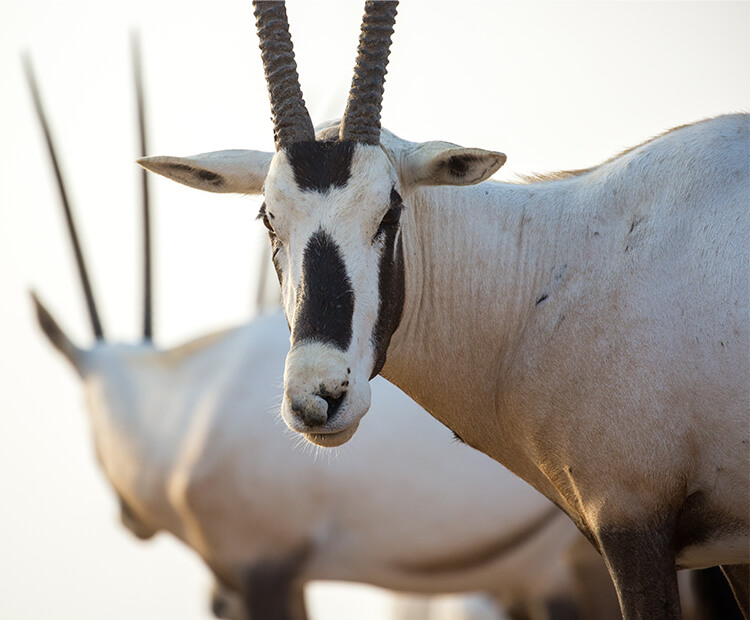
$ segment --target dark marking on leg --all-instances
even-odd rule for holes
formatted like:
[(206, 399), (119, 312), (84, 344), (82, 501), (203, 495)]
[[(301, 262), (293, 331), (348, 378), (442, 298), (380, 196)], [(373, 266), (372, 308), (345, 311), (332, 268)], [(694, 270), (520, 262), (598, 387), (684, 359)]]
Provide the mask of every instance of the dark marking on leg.
[(296, 183), (301, 191), (316, 191), (323, 192), (332, 187), (343, 187), (348, 182), (351, 172), (351, 164), (354, 151), (354, 143), (350, 141), (307, 141), (291, 145), (284, 150), (292, 167)]
[(747, 620), (750, 615), (750, 565), (746, 564), (742, 565), (722, 565), (721, 569), (725, 576), (730, 586), (740, 610), (745, 619)]
[(696, 616), (702, 620), (742, 620), (743, 616), (727, 579), (719, 566), (700, 570), (694, 570), (690, 572), (690, 582), (695, 604)]
[(319, 230), (309, 240), (303, 256), (302, 279), (297, 293), (296, 310), (293, 322), (292, 343), (311, 340), (329, 343), (344, 351), (348, 348), (352, 335), (352, 323), (354, 308), (354, 295), (348, 275), (337, 244), (323, 231)]
[(600, 549), (616, 588), (624, 620), (679, 620), (681, 616), (680, 603), (675, 565), (674, 536), (673, 518), (669, 518), (652, 524), (634, 524), (629, 527), (602, 527), (596, 533)]
[(579, 616), (575, 605), (573, 601), (558, 595), (555, 597), (551, 597), (544, 602), (544, 606), (546, 609), (546, 618), (549, 620), (579, 620)]
[(246, 569), (243, 581), (242, 598), (249, 617), (260, 620), (307, 620), (302, 594), (303, 586), (298, 577), (308, 553), (307, 548), (288, 555), (259, 562)]

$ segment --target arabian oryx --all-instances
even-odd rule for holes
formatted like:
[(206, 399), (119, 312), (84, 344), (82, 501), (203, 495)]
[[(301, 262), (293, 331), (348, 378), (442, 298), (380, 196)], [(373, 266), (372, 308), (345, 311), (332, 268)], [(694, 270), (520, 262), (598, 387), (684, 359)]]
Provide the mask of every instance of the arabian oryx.
[[(143, 343), (119, 346), (105, 339), (38, 93), (28, 64), (30, 83), (55, 170), (97, 343), (90, 349), (77, 348), (35, 297), (37, 315), (44, 334), (72, 365), (83, 381), (97, 456), (107, 478), (119, 498), (123, 523), (141, 539), (166, 530), (194, 549), (219, 579), (219, 592), (235, 591), (252, 620), (303, 619), (302, 584), (311, 580), (355, 581), (408, 592), (431, 593), (483, 591), (492, 593), (509, 610), (527, 618), (552, 617), (553, 610), (576, 609), (579, 618), (610, 618), (617, 614), (614, 593), (608, 598), (605, 567), (567, 517), (556, 507), (514, 475), (473, 450), (455, 444), (450, 433), (383, 378), (373, 384), (376, 414), (352, 447), (334, 460), (310, 454), (280, 432), (276, 414), (289, 339), (285, 317), (279, 312), (259, 316), (245, 326), (208, 335), (173, 349), (159, 349), (152, 343), (150, 292), (145, 294)], [(144, 184), (144, 223), (149, 222), (148, 195)], [(226, 594), (216, 594), (215, 611), (226, 602)], [(143, 249), (150, 255), (148, 225)], [(145, 281), (150, 282), (150, 260), (146, 260)]]
[(722, 565), (747, 616), (750, 527), (750, 347), (748, 274), (750, 171), (750, 116), (742, 114), (724, 116), (674, 129), (594, 168), (514, 184), (485, 181), (505, 163), (505, 154), (439, 142), (411, 143), (380, 128), (380, 107), (396, 2), (367, 2), (352, 88), (343, 119), (315, 132), (300, 92), (283, 2), (255, 2), (255, 11), (275, 126), (276, 152), (227, 151), (187, 158), (155, 157), (140, 161), (146, 168), (203, 190), (265, 195), (260, 215), (269, 232), (292, 339), (285, 369), (282, 414), (287, 425), (318, 445), (335, 447), (351, 438), (370, 404), (368, 381), (381, 372), (469, 444), (507, 466), (562, 508), (605, 558), (626, 620), (681, 617), (675, 568)]

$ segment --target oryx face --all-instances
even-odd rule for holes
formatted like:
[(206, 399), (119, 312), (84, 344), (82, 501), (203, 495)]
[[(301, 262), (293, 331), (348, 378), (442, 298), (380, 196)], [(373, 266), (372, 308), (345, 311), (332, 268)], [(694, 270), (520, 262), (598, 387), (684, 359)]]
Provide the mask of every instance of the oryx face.
[(421, 185), (468, 185), (487, 179), (505, 162), (504, 154), (440, 142), (408, 143), (380, 128), (380, 109), (388, 50), (396, 12), (396, 1), (367, 1), (353, 83), (344, 118), (315, 132), (301, 96), (283, 2), (254, 2), (275, 127), (276, 153), (249, 151), (224, 151), (188, 157), (148, 157), (139, 161), (146, 168), (189, 186), (215, 192), (263, 193), (265, 199), (260, 215), (269, 232), (284, 305), (291, 332), (291, 349), (286, 361), (282, 415), (288, 426), (318, 445), (335, 446), (349, 440), (369, 406), (370, 392), (368, 381), (383, 368), (390, 339), (399, 324), (405, 295), (404, 256), (402, 241), (402, 198)]
[(317, 141), (297, 144), (276, 153), (265, 182), (264, 203), (260, 214), (271, 238), (274, 263), (281, 283), (283, 303), (291, 331), (291, 349), (286, 361), (282, 415), (287, 425), (321, 446), (339, 445), (351, 437), (370, 402), (369, 380), (381, 370), (391, 335), (398, 325), (403, 301), (403, 258), (399, 226), (403, 206), (396, 171), (380, 146), (358, 144), (350, 141)]

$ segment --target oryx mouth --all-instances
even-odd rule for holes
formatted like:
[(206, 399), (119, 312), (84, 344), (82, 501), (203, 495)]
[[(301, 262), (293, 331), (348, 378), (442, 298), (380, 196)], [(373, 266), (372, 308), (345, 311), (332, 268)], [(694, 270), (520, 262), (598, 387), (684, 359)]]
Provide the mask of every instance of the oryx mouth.
[(359, 420), (345, 429), (329, 432), (304, 432), (303, 435), (309, 442), (322, 447), (337, 447), (347, 442), (355, 433), (359, 424)]

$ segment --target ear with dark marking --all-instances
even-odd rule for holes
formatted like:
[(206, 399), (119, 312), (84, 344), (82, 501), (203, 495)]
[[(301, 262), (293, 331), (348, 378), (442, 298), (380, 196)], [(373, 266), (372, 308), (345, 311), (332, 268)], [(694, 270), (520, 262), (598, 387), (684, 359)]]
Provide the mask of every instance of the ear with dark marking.
[(227, 150), (196, 155), (188, 157), (154, 156), (138, 159), (137, 163), (148, 170), (193, 188), (220, 193), (260, 194), (274, 154), (260, 151), (244, 150)]
[(445, 142), (428, 142), (419, 144), (404, 156), (399, 171), (402, 189), (407, 193), (419, 186), (440, 185), (448, 185), (459, 186), (476, 184), (487, 179), (505, 163), (506, 157), (503, 153), (472, 148), (465, 148)]
[(83, 376), (83, 351), (74, 345), (60, 327), (51, 314), (41, 302), (33, 291), (31, 297), (34, 304), (38, 323), (46, 336), (51, 343), (75, 368), (79, 375)]

